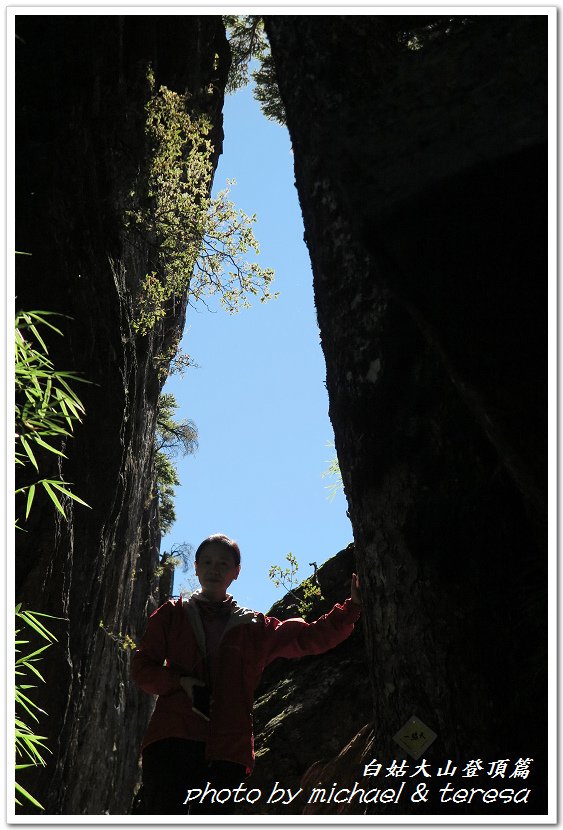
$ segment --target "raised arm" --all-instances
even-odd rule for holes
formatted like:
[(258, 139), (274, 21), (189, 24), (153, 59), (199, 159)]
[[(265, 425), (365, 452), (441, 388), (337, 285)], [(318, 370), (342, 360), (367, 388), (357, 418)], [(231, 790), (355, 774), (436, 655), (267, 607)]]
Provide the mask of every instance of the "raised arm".
[(301, 619), (292, 619), (281, 621), (272, 617), (265, 617), (265, 666), (278, 657), (293, 658), (322, 653), (335, 647), (352, 633), (355, 623), (360, 615), (360, 606), (351, 597), (342, 604), (336, 604), (331, 611), (310, 624)]
[(145, 634), (139, 647), (133, 655), (131, 669), (134, 682), (144, 691), (150, 694), (166, 695), (176, 691), (181, 688), (180, 679), (180, 672), (164, 666), (164, 662), (167, 657), (167, 634), (170, 628), (173, 609), (172, 602), (167, 602), (153, 613), (149, 619)]

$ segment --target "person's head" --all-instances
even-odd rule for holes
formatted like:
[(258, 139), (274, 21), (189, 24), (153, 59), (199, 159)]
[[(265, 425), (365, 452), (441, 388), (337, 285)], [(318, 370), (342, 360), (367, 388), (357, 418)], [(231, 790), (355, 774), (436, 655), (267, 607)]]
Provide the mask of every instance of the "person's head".
[(223, 534), (214, 534), (204, 539), (195, 552), (195, 571), (202, 588), (202, 592), (211, 599), (218, 600), (224, 599), (229, 586), (239, 576), (241, 559), (239, 545), (233, 540)]

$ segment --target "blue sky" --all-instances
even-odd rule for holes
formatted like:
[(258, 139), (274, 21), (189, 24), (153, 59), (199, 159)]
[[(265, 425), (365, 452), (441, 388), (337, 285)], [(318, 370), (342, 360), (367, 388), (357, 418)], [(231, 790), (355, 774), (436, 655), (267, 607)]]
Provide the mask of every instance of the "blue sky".
[[(279, 299), (230, 315), (216, 305), (213, 312), (189, 308), (181, 347), (199, 367), (169, 379), (164, 390), (173, 393), (180, 405), (175, 417), (193, 419), (199, 431), (199, 451), (177, 463), (181, 485), (176, 491), (177, 520), (168, 536), (163, 539), (162, 551), (184, 541), (195, 546), (210, 533), (223, 532), (239, 541), (243, 571), (231, 590), (240, 604), (265, 612), (283, 594), (268, 578), (270, 564), (284, 565), (289, 550), (297, 557), (301, 579), (313, 573), (308, 562), (322, 563), (353, 540), (342, 492), (332, 501), (327, 500), (329, 479), (321, 477), (334, 450), (326, 445), (333, 440), (325, 381), (325, 368), (313, 300), (312, 275), (294, 179), (292, 153), (287, 129), (266, 120), (248, 88), (226, 98), (224, 114), (225, 146), (215, 178), (214, 192), (223, 188), (227, 179), (237, 179), (230, 196), (238, 207), (259, 217), (254, 229), (261, 248), (259, 263), (276, 269), (275, 290), (280, 292)], [(176, 570), (175, 593), (186, 583), (188, 576)]]

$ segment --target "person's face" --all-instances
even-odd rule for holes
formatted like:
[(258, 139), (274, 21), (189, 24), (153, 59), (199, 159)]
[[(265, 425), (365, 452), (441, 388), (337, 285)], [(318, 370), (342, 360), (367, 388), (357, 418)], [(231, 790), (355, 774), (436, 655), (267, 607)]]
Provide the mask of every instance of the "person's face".
[(228, 588), (237, 577), (241, 568), (235, 564), (234, 558), (229, 548), (219, 543), (210, 543), (204, 547), (195, 566), (196, 573), (204, 594), (210, 598), (219, 600), (224, 599)]

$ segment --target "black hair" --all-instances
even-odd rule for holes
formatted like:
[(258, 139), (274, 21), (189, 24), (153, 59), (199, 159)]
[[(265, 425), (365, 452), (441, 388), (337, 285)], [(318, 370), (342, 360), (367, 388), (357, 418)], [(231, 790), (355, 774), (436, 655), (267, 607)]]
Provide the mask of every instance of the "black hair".
[(195, 554), (195, 562), (197, 562), (202, 551), (205, 547), (211, 544), (221, 544), (229, 549), (234, 559), (235, 565), (239, 566), (241, 562), (241, 556), (239, 547), (236, 541), (233, 540), (224, 534), (213, 534), (202, 541), (198, 547)]

